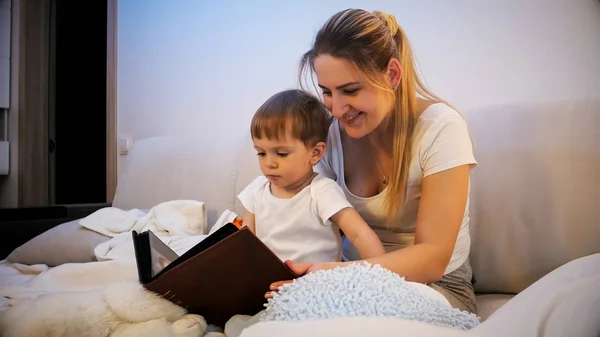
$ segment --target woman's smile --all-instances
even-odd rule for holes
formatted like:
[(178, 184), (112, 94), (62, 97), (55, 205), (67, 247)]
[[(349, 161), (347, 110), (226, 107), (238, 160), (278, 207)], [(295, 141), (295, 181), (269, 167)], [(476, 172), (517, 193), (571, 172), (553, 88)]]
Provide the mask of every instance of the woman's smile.
[(359, 124), (364, 120), (365, 114), (364, 112), (360, 112), (356, 113), (352, 112), (353, 113), (347, 113), (342, 116), (342, 120), (344, 124), (350, 126), (354, 126)]

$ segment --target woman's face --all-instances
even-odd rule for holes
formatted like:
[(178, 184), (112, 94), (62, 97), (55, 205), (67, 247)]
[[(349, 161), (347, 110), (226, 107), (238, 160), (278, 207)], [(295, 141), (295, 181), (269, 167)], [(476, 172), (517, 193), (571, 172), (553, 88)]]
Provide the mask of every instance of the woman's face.
[(383, 98), (383, 92), (368, 83), (358, 72), (351, 62), (344, 59), (334, 57), (323, 53), (314, 59), (314, 67), (319, 86), (322, 90), (326, 106), (339, 121), (343, 124), (347, 134), (354, 138), (361, 138), (373, 132), (381, 123), (391, 110), (391, 105)]

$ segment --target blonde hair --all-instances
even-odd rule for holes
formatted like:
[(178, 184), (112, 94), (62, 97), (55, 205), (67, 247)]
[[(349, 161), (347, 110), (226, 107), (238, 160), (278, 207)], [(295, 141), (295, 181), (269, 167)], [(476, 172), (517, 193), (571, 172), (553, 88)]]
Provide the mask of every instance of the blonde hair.
[(307, 92), (295, 89), (281, 91), (273, 95), (260, 106), (254, 115), (251, 122), (250, 130), (252, 138), (283, 139), (289, 132), (293, 138), (302, 141), (306, 147), (313, 146), (319, 142), (325, 142), (327, 137), (329, 128), (332, 118), (330, 113), (319, 99)]
[[(418, 95), (434, 102), (445, 102), (428, 90), (416, 72), (412, 51), (408, 40), (403, 30), (398, 24), (394, 16), (380, 11), (369, 12), (361, 9), (347, 9), (334, 14), (317, 33), (312, 48), (301, 57), (299, 71), (300, 83), (302, 87), (302, 76), (308, 68), (314, 73), (314, 60), (320, 55), (325, 54), (350, 61), (369, 83), (383, 92), (388, 102), (394, 101), (390, 121), (393, 131), (393, 173), (390, 177), (385, 202), (388, 224), (398, 216), (398, 210), (404, 205), (411, 157), (414, 129), (419, 116)], [(401, 80), (396, 93), (382, 75), (386, 72), (389, 62), (393, 58), (399, 59), (402, 69)]]

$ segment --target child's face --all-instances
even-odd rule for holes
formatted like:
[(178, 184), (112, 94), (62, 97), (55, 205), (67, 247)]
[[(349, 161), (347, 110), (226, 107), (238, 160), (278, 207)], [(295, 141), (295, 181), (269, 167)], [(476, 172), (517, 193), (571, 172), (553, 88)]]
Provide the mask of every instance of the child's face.
[(308, 147), (301, 141), (288, 136), (282, 139), (253, 138), (254, 146), (257, 152), (261, 171), (272, 184), (282, 188), (292, 186), (312, 172), (312, 166), (316, 164), (323, 154), (325, 145), (321, 142), (312, 147)]

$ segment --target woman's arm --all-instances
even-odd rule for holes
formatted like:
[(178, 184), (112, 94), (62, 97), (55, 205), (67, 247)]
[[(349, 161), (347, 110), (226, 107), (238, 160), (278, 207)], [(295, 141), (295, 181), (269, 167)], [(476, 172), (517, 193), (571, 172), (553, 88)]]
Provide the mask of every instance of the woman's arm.
[[(450, 260), (462, 221), (467, 200), (470, 168), (468, 164), (432, 174), (423, 179), (421, 200), (419, 207), (414, 245), (375, 257), (357, 261), (334, 263), (312, 263), (294, 264), (290, 261), (285, 262), (299, 275), (325, 269), (331, 269), (339, 266), (366, 261), (372, 264), (378, 264), (404, 277), (411, 282), (430, 283), (440, 280)], [(275, 282), (270, 289), (276, 289), (282, 284), (289, 281)]]
[(468, 194), (468, 190), (470, 169), (469, 165), (464, 165), (424, 177), (422, 185), (422, 193), (418, 213), (414, 245), (377, 257), (367, 259), (368, 263), (376, 264), (395, 272), (410, 281), (429, 283), (438, 281), (443, 275), (452, 255), (465, 210)]
[(384, 248), (379, 238), (373, 230), (368, 225), (360, 215), (354, 208), (349, 207), (342, 209), (331, 217), (331, 221), (336, 224), (341, 228), (345, 235), (355, 247), (362, 258), (370, 258), (383, 255), (385, 252)]
[(422, 184), (422, 193), (418, 213), (414, 245), (388, 253), (384, 255), (365, 260), (372, 264), (378, 264), (404, 277), (410, 281), (425, 283), (435, 282), (441, 279), (453, 253), (454, 247), (462, 221), (467, 200), (470, 169), (468, 165), (464, 165), (425, 177)]

